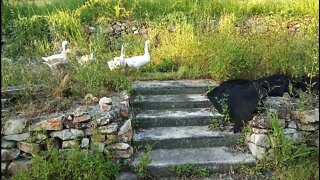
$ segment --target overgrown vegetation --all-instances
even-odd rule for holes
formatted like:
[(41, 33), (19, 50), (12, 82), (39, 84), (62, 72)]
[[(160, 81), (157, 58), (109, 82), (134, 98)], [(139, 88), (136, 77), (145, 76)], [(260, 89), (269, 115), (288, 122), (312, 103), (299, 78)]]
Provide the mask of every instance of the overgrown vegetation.
[[(97, 96), (103, 96), (106, 92), (130, 89), (130, 81), (138, 79), (156, 79), (211, 78), (219, 81), (231, 78), (255, 78), (279, 72), (290, 74), (294, 76), (305, 74), (315, 75), (319, 72), (318, 50), (318, 22), (319, 2), (315, 0), (282, 0), (275, 3), (273, 0), (257, 1), (252, 0), (244, 1), (220, 0), (216, 1), (204, 0), (161, 1), (133, 0), (80, 0), (60, 1), (56, 0), (44, 1), (27, 1), (5, 0), (2, 7), (2, 37), (3, 45), (2, 57), (10, 58), (12, 62), (2, 61), (1, 78), (2, 86), (26, 85), (30, 84), (35, 85), (42, 84), (47, 89), (46, 94), (50, 95), (61, 81), (60, 77), (42, 63), (41, 56), (46, 56), (59, 51), (62, 41), (67, 40), (72, 51), (69, 55), (70, 60), (66, 68), (66, 73), (70, 74), (72, 97), (82, 97), (87, 93), (91, 93)], [(139, 70), (131, 70), (128, 75), (122, 70), (110, 71), (105, 62), (120, 54), (120, 47), (123, 42), (127, 42), (126, 55), (131, 56), (142, 53), (144, 39), (151, 38), (150, 52), (152, 62)], [(143, 22), (149, 29), (148, 36), (127, 34), (109, 41), (106, 40), (106, 34), (100, 29), (117, 20)], [(83, 67), (79, 66), (76, 61), (76, 53), (79, 49), (85, 53), (89, 53), (89, 43), (98, 61)], [(83, 28), (87, 25), (95, 27), (97, 31), (94, 35), (88, 36)]]
[(318, 160), (319, 156), (319, 148), (307, 146), (306, 139), (302, 138), (300, 143), (293, 143), (293, 141), (287, 139), (283, 133), (283, 130), (278, 124), (279, 121), (276, 113), (272, 113), (268, 115), (272, 125), (272, 132), (268, 135), (271, 139), (271, 147), (273, 150), (271, 154), (267, 154), (263, 159), (258, 161), (254, 167), (250, 168), (246, 167), (242, 167), (241, 172), (242, 172), (251, 177), (258, 177), (262, 174), (269, 174), (270, 177), (275, 177), (278, 179), (319, 179), (319, 170), (318, 172), (319, 164)]
[(198, 167), (190, 165), (178, 165), (180, 166), (175, 166), (171, 168), (171, 171), (175, 173), (178, 177), (187, 177), (191, 178), (200, 177), (200, 178), (209, 177), (211, 173), (210, 173), (209, 169), (205, 168)]
[(87, 179), (85, 180), (94, 179), (104, 180), (107, 179), (114, 179), (118, 173), (119, 167), (110, 160), (103, 156), (102, 153), (95, 153), (85, 152), (78, 149), (70, 149), (66, 154), (64, 160), (58, 150), (52, 147), (50, 147), (44, 154), (40, 154), (33, 156), (32, 161), (32, 165), (28, 170), (22, 171), (17, 172), (12, 178), (13, 179), (21, 180), (36, 179)]
[(138, 175), (141, 178), (146, 178), (148, 174), (147, 175), (148, 170), (147, 167), (151, 162), (151, 153), (152, 147), (149, 145), (148, 145), (144, 148), (144, 150), (139, 152), (142, 153), (139, 156), (138, 161), (139, 161), (137, 165), (135, 166), (134, 170)]

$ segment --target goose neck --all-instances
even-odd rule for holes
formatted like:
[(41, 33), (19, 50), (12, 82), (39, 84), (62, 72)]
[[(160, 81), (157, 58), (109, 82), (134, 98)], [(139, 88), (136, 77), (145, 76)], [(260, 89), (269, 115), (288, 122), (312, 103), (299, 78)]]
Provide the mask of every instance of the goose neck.
[(149, 54), (148, 49), (148, 44), (145, 44), (144, 51), (145, 54)]

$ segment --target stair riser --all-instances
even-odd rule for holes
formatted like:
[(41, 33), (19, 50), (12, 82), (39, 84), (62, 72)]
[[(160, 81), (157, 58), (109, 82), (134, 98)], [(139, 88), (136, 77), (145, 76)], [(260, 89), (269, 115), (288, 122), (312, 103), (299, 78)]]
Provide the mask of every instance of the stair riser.
[(206, 116), (204, 117), (200, 117), (194, 118), (196, 117), (190, 118), (165, 118), (137, 118), (139, 121), (139, 128), (143, 128), (160, 127), (172, 127), (191, 126), (204, 126), (209, 125), (212, 121), (221, 119), (223, 117), (213, 116)]
[(142, 146), (143, 147), (149, 145), (154, 149), (164, 149), (185, 148), (195, 148), (208, 147), (212, 147), (227, 146), (227, 147), (236, 145), (237, 139), (239, 138), (238, 134), (233, 134), (235, 135), (231, 135), (222, 137), (211, 137), (191, 138), (175, 139), (155, 140), (135, 141), (134, 142), (134, 146), (138, 147)]
[(134, 102), (133, 101), (132, 106), (137, 109), (148, 110), (157, 110), (168, 109), (172, 109), (191, 108), (211, 108), (213, 107), (210, 101), (202, 101), (198, 102), (170, 102), (172, 103), (166, 102)]
[(133, 96), (138, 95), (161, 95), (178, 94), (201, 94), (205, 93), (210, 89), (207, 87), (192, 87), (188, 88), (160, 88), (162, 89), (156, 88), (146, 88), (142, 89), (142, 88), (137, 89), (133, 89), (132, 94)]
[[(220, 163), (213, 163), (199, 164), (193, 163), (195, 164), (183, 164), (185, 165), (189, 165), (194, 166), (198, 168), (207, 168), (208, 171), (213, 174), (214, 173), (229, 173), (230, 171), (230, 169), (238, 169), (240, 166), (236, 164)], [(154, 178), (166, 177), (170, 177), (177, 176), (176, 172), (175, 172), (171, 169), (176, 166), (150, 166), (150, 165), (147, 167), (148, 171), (148, 175), (149, 175)], [(254, 164), (254, 162), (250, 163), (242, 164), (248, 167), (252, 167)]]

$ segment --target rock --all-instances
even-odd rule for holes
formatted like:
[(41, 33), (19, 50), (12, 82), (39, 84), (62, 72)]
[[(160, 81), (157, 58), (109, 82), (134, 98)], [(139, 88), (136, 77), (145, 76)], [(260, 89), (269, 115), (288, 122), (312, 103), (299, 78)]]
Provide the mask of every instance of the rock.
[(6, 174), (8, 165), (9, 164), (5, 162), (1, 162), (1, 174)]
[(267, 97), (264, 101), (264, 105), (266, 108), (267, 109), (273, 109), (280, 110), (278, 109), (289, 107), (289, 104), (288, 99), (287, 99), (283, 97), (275, 97), (269, 96), (271, 97)]
[(148, 29), (144, 28), (140, 28), (142, 29), (139, 29), (138, 33), (139, 31), (139, 34), (143, 35), (148, 33)]
[(106, 140), (106, 136), (103, 134), (99, 134), (101, 135), (92, 135), (91, 138), (92, 142), (104, 142)]
[(93, 133), (93, 128), (91, 127), (89, 128), (83, 129), (85, 137), (86, 136), (91, 136)]
[(127, 119), (129, 120), (126, 120), (122, 126), (120, 128), (118, 132), (118, 135), (121, 135), (126, 133), (130, 130), (132, 130), (131, 121), (131, 119)]
[(283, 130), (283, 134), (293, 134), (297, 132), (297, 130), (292, 128), (286, 128)]
[(14, 161), (11, 163), (10, 164), (8, 168), (8, 170), (9, 174), (13, 175), (18, 172), (25, 170), (26, 170), (31, 167), (31, 162), (32, 164), (31, 160), (17, 160), (19, 161)]
[(83, 130), (84, 129), (91, 128), (93, 125), (92, 121), (88, 121), (90, 122), (82, 123), (78, 123), (76, 124), (76, 128)]
[(135, 26), (132, 26), (131, 30), (134, 31), (138, 30), (139, 29)]
[(292, 119), (298, 120), (302, 123), (304, 124), (308, 124), (312, 123), (319, 122), (319, 110), (317, 107), (317, 109), (309, 111), (302, 111), (304, 112), (298, 111), (293, 111), (292, 114)]
[(139, 179), (137, 174), (136, 174), (129, 172), (123, 172), (119, 174), (118, 174), (116, 178), (116, 180), (137, 180)]
[(25, 133), (21, 134), (17, 134), (4, 136), (2, 138), (3, 140), (12, 141), (24, 141), (28, 139), (30, 135), (29, 133)]
[(105, 147), (105, 143), (97, 142), (91, 142), (90, 149), (95, 150), (93, 151), (103, 152)]
[(72, 129), (76, 127), (77, 126), (76, 123), (73, 122), (73, 120), (64, 119), (62, 122), (63, 126), (63, 128), (70, 129)]
[(262, 159), (263, 157), (266, 152), (266, 148), (261, 147), (256, 145), (253, 143), (248, 143), (249, 148), (253, 156), (259, 159)]
[(254, 116), (252, 120), (250, 122), (249, 120), (249, 125), (252, 127), (262, 129), (269, 129), (271, 128), (270, 123), (267, 118), (268, 117), (262, 116)]
[(111, 25), (107, 25), (106, 27), (101, 27), (99, 28), (101, 33), (104, 34), (109, 34), (113, 32), (113, 29)]
[[(251, 127), (261, 129), (272, 129), (272, 125), (270, 120), (267, 117), (263, 116), (262, 116), (258, 115), (260, 116), (255, 116), (254, 115), (253, 120), (250, 121), (249, 124)], [(278, 126), (284, 128), (286, 123), (285, 119), (278, 119)]]
[(79, 142), (76, 140), (66, 140), (68, 141), (63, 141), (62, 144), (62, 148), (64, 149), (69, 148), (73, 148), (77, 146), (78, 144), (79, 146)]
[(297, 129), (297, 125), (295, 121), (290, 121), (288, 125), (287, 126), (288, 128)]
[(91, 116), (89, 115), (88, 115), (84, 114), (86, 115), (76, 116), (75, 117), (73, 120), (73, 123), (77, 123), (90, 121), (91, 120)]
[(100, 132), (104, 134), (111, 134), (116, 132), (119, 126), (119, 124), (115, 122), (111, 123), (110, 125), (104, 126), (99, 127)]
[(124, 102), (120, 102), (120, 116), (123, 118), (128, 118), (129, 116), (130, 109), (129, 108), (129, 103), (126, 101), (122, 101)]
[(271, 130), (266, 129), (252, 128), (251, 128), (253, 132), (253, 133), (260, 134), (266, 134)]
[(130, 147), (131, 147), (129, 144), (125, 143), (116, 143), (111, 145), (112, 149), (117, 150), (126, 150)]
[(17, 145), (20, 150), (27, 153), (34, 154), (39, 153), (41, 151), (40, 146), (39, 144), (33, 143), (22, 142), (18, 142)]
[(133, 33), (134, 35), (139, 34), (138, 30), (135, 30)]
[(20, 152), (20, 150), (18, 149), (1, 149), (1, 161), (10, 161), (15, 159), (19, 156)]
[(126, 91), (122, 91), (120, 94), (120, 99), (121, 101), (125, 101), (129, 102), (130, 98), (130, 96), (128, 92)]
[(87, 148), (89, 148), (90, 139), (88, 138), (83, 138), (81, 142), (81, 148), (89, 149)]
[(96, 103), (98, 102), (98, 98), (94, 96), (90, 93), (85, 96), (85, 101), (87, 104)]
[(319, 147), (319, 132), (314, 132), (316, 133), (313, 133), (307, 137), (307, 144), (313, 146)]
[(84, 137), (84, 132), (83, 130), (73, 129), (65, 129), (65, 130), (53, 132), (51, 133), (50, 134), (51, 137), (56, 137), (61, 139), (62, 140), (70, 140), (79, 138)]
[(130, 146), (128, 149), (124, 150), (114, 150), (111, 152), (111, 156), (115, 158), (128, 158), (132, 156), (133, 154), (133, 148)]
[(26, 127), (28, 120), (26, 119), (12, 119), (7, 121), (6, 121), (3, 127), (2, 132), (4, 135), (21, 134)]
[(41, 126), (44, 130), (53, 130), (58, 131), (63, 129), (62, 122), (62, 117), (58, 117), (56, 118), (55, 118), (43, 121), (40, 122)]
[(12, 148), (16, 147), (17, 143), (16, 141), (7, 141), (2, 139), (1, 142), (1, 147), (4, 148)]
[(121, 32), (121, 27), (118, 25), (113, 25), (112, 27), (115, 32)]
[(300, 130), (305, 131), (315, 131), (319, 130), (319, 124), (318, 123), (312, 124), (302, 124), (298, 123), (298, 126)]
[(268, 148), (271, 146), (269, 137), (267, 136), (269, 135), (263, 134), (252, 134), (250, 137), (250, 141), (256, 145), (259, 146), (263, 147)]
[(110, 113), (107, 113), (106, 115), (98, 119), (97, 118), (96, 124), (100, 126), (106, 125), (110, 123), (111, 122), (113, 118)]
[(110, 98), (104, 97), (100, 99), (99, 102), (100, 110), (104, 112), (110, 111), (112, 107), (112, 99)]
[(118, 142), (130, 142), (133, 136), (133, 132), (134, 131), (130, 130), (125, 134), (119, 135), (107, 135), (107, 141), (106, 139), (107, 144), (112, 144)]
[(81, 116), (85, 114), (89, 111), (89, 107), (87, 106), (80, 106), (77, 108), (76, 109), (73, 114), (74, 114), (75, 117)]

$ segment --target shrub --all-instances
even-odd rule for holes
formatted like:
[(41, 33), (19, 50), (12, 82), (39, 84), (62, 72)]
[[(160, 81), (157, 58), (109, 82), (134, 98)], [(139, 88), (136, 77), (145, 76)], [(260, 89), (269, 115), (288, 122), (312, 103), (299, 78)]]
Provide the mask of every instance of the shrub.
[(110, 179), (114, 179), (117, 174), (119, 170), (118, 166), (107, 159), (100, 153), (96, 154), (73, 149), (67, 152), (65, 159), (66, 160), (62, 160), (57, 149), (52, 148), (48, 150), (44, 156), (37, 155), (33, 157), (32, 162), (32, 166), (26, 171), (21, 171), (16, 174), (12, 177), (13, 180), (42, 179), (42, 180), (47, 179), (84, 179), (88, 180), (93, 179), (103, 180)]

